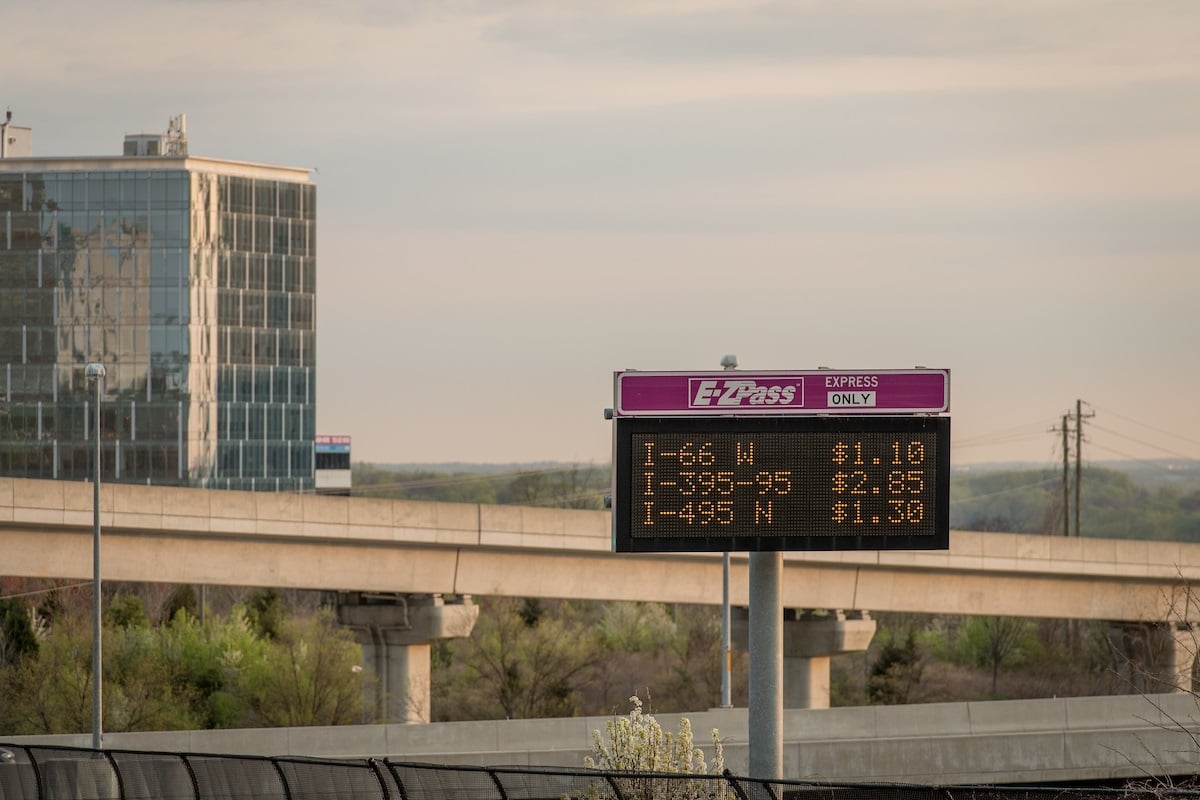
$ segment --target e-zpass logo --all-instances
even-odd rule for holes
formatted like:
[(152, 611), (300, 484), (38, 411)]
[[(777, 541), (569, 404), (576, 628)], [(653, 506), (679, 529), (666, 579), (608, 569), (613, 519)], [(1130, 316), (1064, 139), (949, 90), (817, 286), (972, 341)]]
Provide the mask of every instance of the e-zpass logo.
[[(692, 380), (689, 407), (722, 407), (802, 405), (802, 392), (798, 393), (803, 384), (801, 379), (794, 379), (790, 382), (779, 384), (762, 383), (752, 379), (732, 379)], [(795, 402), (799, 396), (800, 403)]]

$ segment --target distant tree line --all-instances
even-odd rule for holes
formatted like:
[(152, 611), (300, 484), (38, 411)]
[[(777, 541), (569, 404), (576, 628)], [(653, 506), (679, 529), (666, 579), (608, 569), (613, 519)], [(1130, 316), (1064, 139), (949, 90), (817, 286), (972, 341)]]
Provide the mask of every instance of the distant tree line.
[[(1086, 537), (1140, 539), (1200, 542), (1200, 485), (1168, 483), (1149, 486), (1136, 482), (1127, 474), (1109, 468), (1083, 468), (1080, 495), (1081, 535)], [(1061, 472), (1050, 470), (998, 471), (979, 474), (956, 473), (951, 480), (951, 525), (952, 529), (1057, 535), (1062, 535), (1064, 501)], [(1067, 505), (1074, 504), (1071, 493)]]
[[(400, 499), (601, 509), (603, 496), (611, 491), (611, 474), (609, 465), (568, 465), (518, 470), (439, 472), (428, 470), (400, 470), (360, 463), (353, 466), (354, 495)], [(1149, 483), (1135, 480), (1130, 474), (1109, 468), (1087, 467), (1082, 470), (1081, 491), (1082, 535), (1090, 537), (1170, 540), (1200, 542), (1200, 470), (1189, 473), (1197, 477), (1191, 481)], [(1063, 496), (1061, 471), (1047, 470), (998, 470), (982, 472), (955, 472), (951, 479), (951, 528), (964, 530), (1061, 535), (1063, 528)]]
[(499, 471), (466, 471), (446, 473), (427, 470), (399, 470), (359, 463), (352, 466), (352, 492), (354, 496), (450, 502), (523, 505), (591, 509), (599, 509), (610, 486), (610, 471), (608, 466), (574, 465)]

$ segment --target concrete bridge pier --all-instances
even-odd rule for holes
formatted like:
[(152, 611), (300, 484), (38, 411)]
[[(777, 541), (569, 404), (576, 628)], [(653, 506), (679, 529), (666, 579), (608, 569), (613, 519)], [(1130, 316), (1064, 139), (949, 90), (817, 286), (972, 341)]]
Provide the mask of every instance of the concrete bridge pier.
[[(876, 630), (876, 622), (864, 611), (833, 611), (784, 609), (783, 632), (783, 707), (788, 708), (830, 708), (830, 658), (835, 655), (867, 650)], [(748, 640), (748, 609), (734, 609), (732, 625), (733, 638), (744, 651)]]
[(1109, 640), (1114, 650), (1118, 673), (1123, 685), (1136, 693), (1191, 692), (1196, 688), (1197, 635), (1200, 631), (1200, 624), (1187, 622), (1111, 622), (1109, 628)]
[(431, 642), (436, 639), (469, 636), (480, 611), (468, 595), (448, 603), (441, 594), (421, 594), (338, 592), (337, 616), (340, 623), (354, 631), (362, 648), (364, 666), (372, 669), (377, 681), (364, 683), (364, 711), (369, 721), (387, 723), (428, 723), (431, 719)]

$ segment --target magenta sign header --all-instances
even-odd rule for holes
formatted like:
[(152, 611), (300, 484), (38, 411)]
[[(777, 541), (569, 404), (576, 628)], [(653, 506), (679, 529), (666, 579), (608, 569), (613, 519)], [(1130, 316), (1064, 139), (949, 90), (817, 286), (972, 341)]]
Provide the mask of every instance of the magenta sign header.
[(614, 416), (729, 416), (819, 414), (832, 415), (855, 414), (922, 414), (949, 411), (949, 369), (913, 369), (908, 370), (863, 370), (668, 372), (623, 371), (615, 373)]

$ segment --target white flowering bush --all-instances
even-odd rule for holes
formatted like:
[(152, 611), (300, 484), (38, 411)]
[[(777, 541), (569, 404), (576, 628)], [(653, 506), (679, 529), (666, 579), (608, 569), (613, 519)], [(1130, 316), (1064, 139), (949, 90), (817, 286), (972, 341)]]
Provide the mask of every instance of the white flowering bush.
[[(636, 695), (630, 698), (632, 709), (628, 715), (610, 720), (606, 723), (604, 734), (593, 730), (592, 753), (584, 758), (586, 768), (612, 772), (664, 773), (694, 775), (720, 775), (724, 770), (723, 747), (717, 728), (711, 731), (713, 754), (711, 762), (707, 761), (701, 748), (695, 746), (690, 720), (680, 718), (678, 733), (666, 732), (652, 714), (644, 713), (642, 701)], [(718, 779), (694, 780), (663, 778), (616, 778), (622, 797), (640, 800), (725, 800), (732, 795), (727, 782)]]

